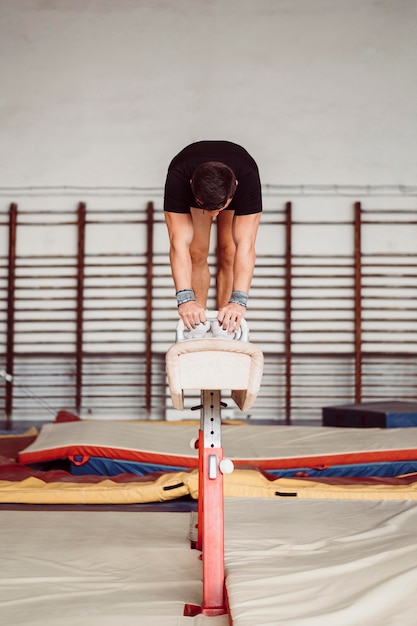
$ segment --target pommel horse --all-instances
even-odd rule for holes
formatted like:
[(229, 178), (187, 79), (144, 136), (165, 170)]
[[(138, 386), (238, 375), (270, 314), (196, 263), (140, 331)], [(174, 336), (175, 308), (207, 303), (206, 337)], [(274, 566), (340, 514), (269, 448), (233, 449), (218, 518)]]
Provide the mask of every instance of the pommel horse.
[[(250, 343), (247, 322), (243, 319), (241, 323), (241, 335), (238, 340), (209, 337), (201, 339), (185, 339), (182, 319), (177, 326), (177, 342), (170, 347), (166, 355), (166, 368), (173, 408), (184, 410), (184, 392), (188, 390), (201, 390), (200, 425), (198, 440), (199, 495), (198, 500), (198, 539), (195, 547), (202, 551), (203, 577), (203, 600), (201, 606), (185, 604), (184, 616), (194, 616), (200, 614), (207, 616), (216, 616), (228, 613), (225, 590), (224, 557), (224, 507), (223, 474), (233, 472), (233, 462), (224, 458), (221, 442), (221, 407), (225, 406), (221, 401), (221, 390), (230, 390), (232, 398), (241, 411), (249, 409), (253, 404), (259, 391), (263, 370), (263, 352), (254, 344)], [(217, 318), (217, 312), (207, 312), (207, 319), (214, 322)]]

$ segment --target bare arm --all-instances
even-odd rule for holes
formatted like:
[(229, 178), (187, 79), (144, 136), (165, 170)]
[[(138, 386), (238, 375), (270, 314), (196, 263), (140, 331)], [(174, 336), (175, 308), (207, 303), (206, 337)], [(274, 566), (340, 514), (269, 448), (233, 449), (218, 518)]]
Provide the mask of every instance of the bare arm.
[[(232, 231), (236, 249), (234, 262), (233, 289), (249, 293), (251, 283), (256, 259), (255, 242), (261, 213), (251, 214), (252, 215), (236, 216), (234, 219)], [(223, 328), (229, 328), (230, 331), (234, 329), (238, 330), (240, 326), (240, 321), (244, 316), (246, 311), (246, 307), (233, 303), (229, 303), (219, 311), (218, 319), (222, 324)]]
[(172, 274), (176, 291), (184, 289), (190, 288), (192, 283), (192, 269), (190, 253), (190, 247), (194, 232), (191, 214), (185, 214), (165, 212), (165, 220), (167, 225), (170, 244), (170, 261)]
[[(190, 214), (172, 213), (165, 211), (165, 220), (167, 225), (170, 243), (170, 261), (172, 274), (176, 291), (192, 288), (192, 265), (190, 253), (190, 247), (194, 233), (192, 218)], [(204, 310), (202, 306), (196, 302), (191, 302), (183, 303), (179, 308), (179, 313), (183, 320), (186, 328), (191, 328), (201, 322), (205, 322), (206, 318)]]

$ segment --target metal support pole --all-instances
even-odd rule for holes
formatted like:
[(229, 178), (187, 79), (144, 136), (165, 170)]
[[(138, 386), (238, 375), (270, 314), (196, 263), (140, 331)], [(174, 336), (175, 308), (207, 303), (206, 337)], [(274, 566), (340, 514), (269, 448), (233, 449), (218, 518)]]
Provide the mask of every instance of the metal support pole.
[(221, 463), (223, 459), (223, 450), (221, 446), (221, 406), (220, 391), (204, 390), (201, 393), (201, 413), (199, 437), (199, 496), (198, 519), (198, 540), (197, 545), (202, 551), (203, 575), (203, 601), (201, 607), (190, 605), (185, 606), (184, 615), (190, 616), (200, 614), (207, 616), (216, 616), (226, 614), (224, 560), (224, 506), (223, 475), (221, 469)]

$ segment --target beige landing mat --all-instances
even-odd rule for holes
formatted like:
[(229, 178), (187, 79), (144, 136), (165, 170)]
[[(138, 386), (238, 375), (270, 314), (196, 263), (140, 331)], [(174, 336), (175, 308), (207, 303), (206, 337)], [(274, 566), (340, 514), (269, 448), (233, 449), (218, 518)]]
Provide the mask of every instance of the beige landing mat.
[(193, 618), (183, 616), (184, 603), (201, 604), (202, 594), (200, 552), (190, 549), (189, 535), (190, 513), (42, 511), (0, 511), (1, 540), (0, 545), (0, 626), (227, 626), (229, 622), (227, 616), (211, 618), (200, 616)]
[[(417, 572), (417, 503), (405, 501), (320, 500), (227, 498), (225, 502), (226, 523), (225, 534), (226, 582), (233, 626), (413, 626), (416, 622)], [(202, 595), (200, 552), (189, 546), (190, 514), (165, 512), (51, 511), (23, 511), (0, 511), (1, 538), (0, 547), (0, 625), (6, 626), (229, 626), (229, 617), (183, 617), (184, 603), (200, 604)]]
[(227, 586), (233, 626), (412, 626), (417, 623), (417, 504), (410, 502), (390, 502), (271, 499), (226, 499), (226, 542), (225, 557)]

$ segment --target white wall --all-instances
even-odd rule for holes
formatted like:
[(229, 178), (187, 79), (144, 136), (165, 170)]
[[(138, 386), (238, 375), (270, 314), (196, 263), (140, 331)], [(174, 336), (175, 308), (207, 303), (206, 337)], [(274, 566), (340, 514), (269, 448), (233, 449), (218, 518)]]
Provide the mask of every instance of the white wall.
[(59, 185), (162, 187), (169, 159), (186, 144), (204, 138), (230, 139), (242, 144), (257, 158), (264, 184), (416, 184), (415, 149), (417, 142), (417, 2), (413, 0), (1, 0), (0, 11), (0, 187)]

